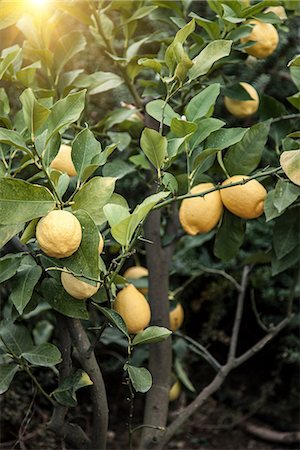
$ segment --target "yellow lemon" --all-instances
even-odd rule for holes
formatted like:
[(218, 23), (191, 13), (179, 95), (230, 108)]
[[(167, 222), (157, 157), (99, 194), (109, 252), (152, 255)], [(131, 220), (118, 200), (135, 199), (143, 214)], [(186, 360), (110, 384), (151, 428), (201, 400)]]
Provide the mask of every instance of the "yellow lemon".
[[(143, 277), (148, 277), (149, 273), (147, 268), (140, 266), (132, 266), (125, 271), (123, 275), (126, 279), (129, 279), (136, 280)], [(146, 287), (142, 288), (138, 288), (138, 289), (142, 294), (147, 295), (148, 293), (148, 288)]]
[(286, 12), (283, 6), (272, 6), (274, 7), (269, 7), (264, 10), (264, 13), (272, 12), (278, 16), (281, 20), (286, 20), (287, 18)]
[(178, 330), (181, 326), (183, 322), (184, 318), (184, 311), (182, 306), (179, 302), (174, 309), (170, 311), (169, 315), (170, 329), (174, 332)]
[(99, 255), (101, 254), (104, 248), (104, 241), (101, 233), (99, 233), (99, 242), (98, 251)]
[(72, 150), (71, 146), (64, 144), (62, 144), (59, 149), (58, 153), (51, 163), (50, 166), (52, 168), (66, 173), (70, 176), (76, 176), (77, 174), (76, 170), (73, 163), (71, 156), (71, 150)]
[[(214, 191), (202, 197), (196, 197), (188, 199), (184, 199), (181, 204), (179, 212), (179, 219), (182, 226), (187, 233), (191, 235), (194, 235), (207, 232), (211, 230), (216, 226), (220, 219), (223, 211), (222, 203), (219, 191)], [(191, 194), (195, 194), (207, 191), (215, 186), (211, 183), (202, 183), (197, 185), (191, 189)]]
[(171, 387), (169, 391), (169, 401), (174, 401), (180, 396), (181, 390), (181, 384), (178, 379), (177, 379), (173, 385)]
[(245, 89), (250, 96), (251, 96), (252, 100), (248, 100), (244, 101), (235, 99), (225, 96), (224, 101), (225, 106), (228, 111), (234, 116), (240, 118), (247, 117), (252, 115), (258, 110), (259, 104), (259, 97), (256, 89), (250, 84), (243, 82), (238, 83)]
[[(245, 184), (234, 186), (220, 190), (222, 201), (225, 207), (236, 216), (246, 219), (251, 219), (256, 218), (262, 215), (264, 210), (264, 202), (267, 195), (266, 189), (256, 180), (251, 180)], [(244, 179), (249, 179), (249, 177), (245, 175), (237, 175), (231, 177), (222, 183), (222, 187), (232, 183), (241, 181)]]
[(149, 304), (143, 294), (138, 291), (132, 284), (129, 284), (120, 291), (117, 295), (113, 305), (114, 310), (120, 314), (124, 321), (130, 334), (135, 334), (141, 331), (148, 326), (151, 318), (151, 312)]
[(78, 248), (81, 242), (82, 236), (82, 231), (80, 221), (71, 213), (64, 210), (53, 210), (39, 221), (36, 228), (36, 238), (41, 249), (49, 256), (57, 258), (64, 258), (73, 254)]
[(246, 23), (254, 25), (251, 32), (248, 36), (241, 38), (241, 43), (246, 43), (249, 41), (257, 41), (254, 45), (245, 49), (247, 53), (258, 58), (265, 58), (273, 53), (277, 47), (279, 41), (279, 37), (276, 28), (272, 24), (259, 21), (259, 20), (252, 19)]
[(98, 290), (100, 286), (100, 282), (95, 286), (94, 286), (83, 281), (77, 278), (70, 273), (62, 272), (61, 275), (61, 281), (64, 288), (71, 296), (77, 299), (85, 299), (89, 298), (95, 294)]

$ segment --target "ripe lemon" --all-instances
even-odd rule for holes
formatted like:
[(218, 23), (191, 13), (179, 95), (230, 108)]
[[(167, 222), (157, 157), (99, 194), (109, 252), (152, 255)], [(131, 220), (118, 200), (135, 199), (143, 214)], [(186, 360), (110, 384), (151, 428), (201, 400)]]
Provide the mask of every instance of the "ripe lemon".
[(61, 281), (64, 288), (71, 296), (77, 299), (85, 299), (89, 298), (95, 294), (98, 290), (100, 286), (99, 282), (96, 287), (85, 282), (80, 280), (71, 274), (72, 273), (62, 272), (61, 275)]
[(73, 254), (78, 248), (81, 242), (82, 236), (82, 231), (80, 221), (71, 213), (64, 210), (53, 210), (39, 221), (36, 228), (36, 237), (40, 247), (48, 256), (59, 258), (64, 258)]
[(264, 10), (264, 13), (272, 12), (278, 16), (281, 20), (286, 20), (287, 18), (286, 12), (283, 6), (272, 6), (274, 7), (269, 7)]
[[(220, 190), (222, 201), (225, 207), (231, 212), (237, 216), (246, 219), (251, 219), (256, 218), (262, 215), (264, 210), (264, 201), (267, 195), (266, 189), (256, 180), (251, 180), (245, 184), (234, 186)], [(240, 181), (244, 179), (248, 179), (250, 177), (243, 175), (237, 175), (231, 177), (222, 183), (222, 187), (231, 183)]]
[[(223, 208), (220, 194), (217, 190), (202, 197), (197, 197), (183, 200), (179, 212), (179, 219), (182, 226), (187, 233), (191, 235), (194, 235), (207, 232), (211, 230), (216, 226), (220, 219), (223, 211)], [(204, 192), (214, 187), (213, 183), (202, 183), (197, 185), (191, 189), (191, 193), (194, 194)]]
[(169, 315), (170, 329), (174, 332), (178, 330), (181, 326), (183, 322), (184, 318), (184, 311), (182, 306), (179, 302), (174, 309), (170, 311)]
[(234, 116), (240, 118), (247, 117), (252, 115), (258, 110), (259, 104), (259, 97), (256, 89), (250, 84), (243, 82), (238, 83), (245, 89), (250, 96), (251, 96), (252, 100), (243, 101), (235, 99), (225, 96), (224, 101), (225, 106), (228, 111)]
[(51, 168), (67, 173), (70, 177), (72, 176), (76, 176), (77, 174), (76, 170), (73, 163), (71, 156), (71, 150), (72, 150), (71, 146), (64, 144), (62, 144), (59, 149), (58, 153), (51, 163), (50, 166)]
[(99, 255), (101, 254), (104, 248), (104, 241), (101, 233), (99, 233), (99, 242), (98, 251)]
[(135, 334), (143, 330), (149, 324), (151, 317), (151, 312), (149, 304), (143, 294), (138, 291), (132, 284), (129, 284), (120, 291), (117, 295), (113, 305), (114, 310), (120, 314), (124, 321), (130, 334)]
[(279, 37), (276, 29), (273, 25), (269, 23), (265, 23), (254, 19), (252, 19), (246, 23), (254, 25), (251, 32), (248, 36), (241, 38), (241, 43), (246, 43), (249, 41), (257, 41), (254, 45), (244, 49), (247, 53), (258, 58), (265, 58), (273, 53), (277, 47), (279, 41)]
[(181, 384), (178, 379), (177, 379), (173, 385), (171, 387), (169, 391), (169, 401), (174, 401), (180, 396), (181, 390)]
[[(126, 279), (129, 279), (136, 280), (143, 277), (148, 277), (149, 273), (147, 268), (140, 266), (132, 266), (125, 271), (123, 275)], [(148, 288), (146, 287), (142, 288), (138, 288), (138, 289), (142, 294), (147, 295), (148, 293)]]

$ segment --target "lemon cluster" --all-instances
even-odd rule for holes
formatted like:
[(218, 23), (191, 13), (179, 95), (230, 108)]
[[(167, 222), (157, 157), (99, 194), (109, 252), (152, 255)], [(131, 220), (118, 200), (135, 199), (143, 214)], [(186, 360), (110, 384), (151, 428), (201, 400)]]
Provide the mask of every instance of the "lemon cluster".
[[(235, 215), (242, 218), (247, 219), (257, 218), (263, 214), (264, 208), (264, 202), (267, 195), (266, 189), (256, 180), (245, 181), (250, 178), (245, 175), (235, 175), (224, 181), (222, 185), (223, 189), (211, 192), (202, 197), (189, 198), (182, 201), (179, 213), (179, 217), (181, 225), (188, 234), (193, 235), (204, 233), (212, 230), (217, 224), (221, 218), (223, 211), (223, 206)], [(202, 183), (191, 189), (191, 194), (202, 193), (214, 188), (213, 183)], [(245, 180), (244, 184), (226, 187), (231, 184), (243, 182)]]

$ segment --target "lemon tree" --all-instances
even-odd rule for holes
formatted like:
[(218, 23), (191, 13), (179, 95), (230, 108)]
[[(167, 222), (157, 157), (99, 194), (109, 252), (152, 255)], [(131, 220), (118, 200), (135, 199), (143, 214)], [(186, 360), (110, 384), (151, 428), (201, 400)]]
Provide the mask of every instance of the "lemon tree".
[[(91, 392), (94, 423), (84, 431), (64, 416), (48, 425), (71, 447), (106, 449), (108, 410), (106, 391), (96, 349), (98, 345), (108, 346), (106, 334), (112, 332), (111, 339), (122, 343), (124, 378), (132, 409), (136, 392), (147, 393), (140, 448), (162, 448), (202, 401), (185, 369), (182, 349), (193, 352), (216, 371), (216, 380), (202, 395), (210, 396), (220, 386), (233, 368), (250, 358), (259, 346), (238, 357), (236, 349), (243, 302), (250, 275), (248, 265), (267, 264), (273, 276), (295, 270), (300, 258), (298, 221), (300, 188), (298, 175), (300, 146), (297, 124), (299, 117), (300, 62), (297, 54), (285, 61), (285, 74), (291, 81), (288, 99), (277, 100), (265, 80), (254, 77), (260, 61), (277, 57), (289, 31), (282, 23), (287, 19), (275, 11), (266, 11), (268, 0), (253, 4), (241, 0), (204, 3), (207, 16), (203, 18), (196, 2), (135, 1), (50, 3), (43, 11), (19, 4), (3, 5), (0, 20), (0, 32), (6, 32), (0, 58), (0, 77), (4, 82), (0, 96), (0, 280), (5, 296), (0, 333), (0, 392), (4, 393), (13, 385), (17, 371), (30, 378), (55, 412), (77, 405), (76, 391), (84, 387)], [(240, 295), (228, 360), (223, 367), (201, 343), (185, 338), (191, 346), (179, 347), (184, 311), (180, 301), (170, 313), (168, 298), (183, 295), (186, 285), (206, 271), (234, 281), (232, 273), (237, 266), (241, 274), (241, 283), (234, 283)], [(177, 373), (171, 399), (178, 397), (181, 388), (189, 390), (195, 401), (166, 429), (171, 373)], [(241, 257), (253, 223), (262, 225), (271, 243), (264, 255), (253, 250), (247, 259)], [(37, 381), (36, 372), (49, 369), (59, 374), (56, 388), (50, 393)], [(278, 329), (267, 330), (263, 346), (290, 322), (292, 305)], [(293, 2), (284, 2), (291, 21), (297, 7)], [(200, 258), (191, 270), (189, 251), (195, 251)], [(128, 429), (130, 447), (135, 431), (130, 414)], [(192, 276), (180, 287), (173, 278), (188, 275)], [(19, 30), (19, 42), (10, 42), (12, 30)], [(177, 331), (172, 350), (172, 331)], [(210, 263), (203, 267), (202, 258)]]

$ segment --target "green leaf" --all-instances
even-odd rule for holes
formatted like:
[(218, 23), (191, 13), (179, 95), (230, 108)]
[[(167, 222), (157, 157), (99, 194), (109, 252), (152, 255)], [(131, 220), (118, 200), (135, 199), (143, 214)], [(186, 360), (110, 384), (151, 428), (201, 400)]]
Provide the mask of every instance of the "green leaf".
[(166, 50), (165, 55), (165, 60), (170, 72), (171, 75), (177, 63), (176, 58), (174, 54), (174, 47), (175, 47), (177, 43), (179, 43), (183, 44), (191, 33), (193, 33), (193, 32), (195, 28), (195, 20), (193, 19), (188, 23), (181, 29), (177, 32), (173, 41)]
[(0, 248), (1, 248), (12, 238), (16, 235), (23, 229), (24, 225), (22, 222), (21, 224), (7, 225), (0, 225)]
[(287, 151), (283, 152), (280, 157), (280, 162), (281, 166), (285, 173), (292, 182), (299, 186), (300, 186), (300, 148), (299, 150), (295, 150)]
[(6, 179), (2, 178), (0, 181), (0, 224), (5, 225), (16, 224), (26, 222), (32, 219), (43, 216), (55, 208), (56, 204), (52, 195), (48, 189), (42, 186), (34, 185), (22, 180), (12, 179)]
[(155, 326), (151, 326), (140, 332), (133, 338), (132, 345), (145, 344), (154, 343), (163, 341), (169, 337), (172, 333), (169, 329), (163, 327)]
[(1, 325), (0, 332), (0, 348), (17, 356), (19, 356), (24, 352), (29, 351), (33, 346), (33, 342), (29, 332), (25, 326), (21, 325), (15, 325), (11, 323), (6, 323), (8, 324)]
[(225, 210), (220, 228), (218, 230), (215, 241), (214, 248), (214, 255), (224, 261), (228, 261), (236, 256), (240, 247), (243, 243), (245, 231), (245, 221)]
[(224, 57), (229, 56), (231, 49), (232, 41), (222, 40), (216, 40), (209, 43), (193, 60), (194, 65), (189, 71), (189, 76), (190, 80), (194, 80), (200, 76), (205, 75), (212, 67), (214, 63)]
[(11, 278), (15, 275), (21, 263), (22, 254), (9, 254), (7, 255), (6, 255), (0, 259), (0, 283), (2, 283)]
[(89, 315), (86, 306), (85, 302), (74, 298), (67, 293), (60, 284), (53, 279), (54, 278), (45, 279), (42, 283), (41, 289), (44, 298), (51, 306), (55, 310), (66, 316), (77, 319), (89, 320)]
[(20, 270), (18, 270), (17, 274), (14, 278), (13, 287), (10, 296), (10, 298), (17, 310), (19, 314), (22, 314), (25, 308), (31, 299), (34, 289), (41, 276), (42, 272), (42, 268), (36, 264), (34, 265), (29, 265), (21, 266)]
[(133, 165), (126, 163), (126, 162), (119, 159), (115, 159), (114, 161), (106, 163), (104, 167), (103, 168), (103, 175), (106, 177), (113, 177), (116, 179), (120, 179), (129, 174), (136, 171)]
[(40, 345), (46, 343), (50, 338), (54, 329), (54, 325), (47, 320), (41, 320), (36, 323), (36, 324), (34, 328), (32, 334), (33, 332), (34, 341), (36, 345)]
[(102, 307), (97, 304), (93, 302), (93, 305), (97, 307), (108, 320), (118, 329), (129, 339), (129, 336), (126, 325), (123, 319), (117, 312), (112, 309), (104, 307)]
[(190, 141), (190, 145), (193, 150), (196, 147), (212, 134), (213, 132), (218, 130), (224, 126), (225, 124), (226, 123), (218, 119), (212, 118), (206, 118), (204, 119), (197, 119), (196, 122), (198, 126), (197, 130), (195, 132)]
[(43, 126), (50, 114), (50, 110), (37, 101), (31, 88), (27, 88), (29, 89), (24, 90), (20, 97), (20, 100), (23, 106), (23, 110), (24, 120), (29, 131), (31, 134), (35, 135), (38, 130)]
[(300, 246), (296, 247), (298, 248), (295, 248), (289, 253), (280, 259), (278, 259), (275, 253), (275, 251), (272, 255), (272, 276), (278, 275), (280, 273), (290, 268), (299, 263), (300, 259)]
[(2, 55), (3, 59), (0, 63), (0, 80), (2, 79), (7, 70), (11, 67), (13, 67), (13, 63), (19, 59), (21, 57), (22, 53), (22, 49), (17, 45), (14, 46), (8, 49), (5, 50), (10, 52), (6, 53), (5, 55), (3, 50)]
[(244, 136), (248, 129), (249, 128), (241, 128), (237, 127), (235, 128), (221, 129), (210, 134), (206, 141), (205, 148), (214, 148), (222, 150), (231, 146), (235, 144), (240, 141)]
[(58, 101), (52, 106), (50, 115), (49, 116), (47, 122), (48, 135), (47, 140), (48, 140), (55, 134), (59, 132), (62, 133), (69, 125), (78, 120), (84, 108), (85, 104), (85, 99), (86, 91), (84, 90), (79, 92), (67, 95), (66, 97)]
[(275, 189), (269, 191), (265, 200), (264, 205), (264, 211), (266, 218), (266, 222), (267, 222), (281, 215), (284, 211), (280, 211), (280, 213), (276, 206), (275, 208), (274, 202), (275, 198)]
[(162, 179), (162, 183), (168, 191), (171, 191), (173, 195), (174, 194), (178, 191), (178, 183), (175, 177), (175, 176), (170, 173), (166, 172), (165, 171)]
[(176, 118), (173, 118), (171, 122), (171, 130), (175, 135), (175, 136), (179, 138), (184, 137), (190, 137), (197, 129), (197, 124), (195, 123), (180, 119)]
[(287, 97), (287, 99), (296, 109), (300, 110), (300, 92), (297, 93), (291, 96)]
[(194, 387), (189, 379), (187, 374), (183, 367), (179, 358), (175, 358), (175, 365), (174, 363), (176, 373), (179, 379), (183, 384), (186, 388), (192, 392), (196, 392), (195, 388)]
[(214, 21), (203, 18), (191, 11), (190, 16), (195, 18), (197, 24), (206, 31), (209, 37), (213, 40), (218, 39), (220, 36), (220, 31), (218, 23), (215, 23)]
[(245, 88), (239, 83), (236, 83), (232, 85), (227, 87), (222, 91), (223, 95), (237, 100), (244, 101), (252, 100), (252, 98)]
[(209, 113), (210, 113), (212, 108), (215, 104), (216, 100), (220, 93), (220, 83), (216, 83), (209, 86), (203, 90), (191, 99), (186, 107), (185, 112), (186, 117), (189, 121), (193, 121), (198, 118), (205, 117)]
[(30, 351), (22, 353), (22, 357), (32, 364), (36, 366), (48, 367), (52, 367), (61, 362), (62, 361), (61, 354), (59, 350), (55, 345), (49, 343), (45, 343), (38, 346), (33, 347)]
[(166, 137), (162, 136), (156, 131), (146, 127), (143, 131), (140, 142), (141, 147), (146, 156), (154, 166), (157, 170), (160, 175), (160, 170), (163, 165), (167, 152), (167, 141)]
[(247, 175), (256, 169), (260, 162), (268, 137), (271, 122), (269, 119), (268, 121), (259, 123), (254, 125), (247, 131), (239, 142), (228, 149), (224, 158), (224, 164), (226, 169), (230, 175)]
[(69, 33), (60, 37), (57, 43), (54, 54), (54, 69), (56, 72), (56, 74), (61, 74), (60, 73), (67, 62), (75, 55), (80, 52), (84, 50), (86, 45), (86, 40), (82, 32), (78, 31), (73, 31)]
[(76, 391), (79, 389), (93, 384), (93, 383), (87, 373), (80, 369), (79, 368), (76, 372), (70, 375), (64, 379), (57, 389), (54, 390), (52, 394), (56, 401), (65, 406), (72, 407), (76, 406), (77, 404)]
[(128, 372), (129, 378), (135, 391), (144, 393), (146, 392), (151, 388), (152, 384), (152, 377), (150, 372), (146, 369), (141, 367), (137, 367), (127, 364), (125, 364), (124, 369)]
[(288, 254), (294, 249), (298, 248), (300, 244), (300, 233), (299, 224), (300, 212), (299, 208), (297, 209), (291, 209), (277, 219), (276, 219), (274, 228), (273, 233), (273, 247), (277, 258), (280, 259), (284, 257)]
[(117, 74), (110, 72), (104, 72), (100, 71), (89, 75), (85, 74), (80, 74), (73, 83), (75, 87), (80, 88), (87, 88), (89, 95), (99, 94), (118, 87), (123, 84), (123, 80)]
[(101, 153), (101, 144), (95, 138), (92, 132), (88, 129), (84, 129), (77, 135), (73, 142), (72, 147), (72, 159), (77, 172), (78, 178), (81, 179), (85, 168), (92, 163), (93, 158)]
[(168, 126), (170, 126), (173, 118), (180, 118), (180, 115), (175, 112), (167, 102), (166, 106), (163, 100), (157, 99), (159, 100), (154, 100), (146, 104), (146, 112), (157, 121), (161, 123), (163, 118), (163, 123)]
[(133, 213), (133, 214), (137, 214), (139, 222), (144, 219), (154, 206), (169, 195), (169, 192), (160, 192), (156, 194), (153, 194), (145, 198), (141, 204), (137, 205)]
[(289, 206), (299, 197), (300, 193), (300, 187), (297, 186), (289, 182), (290, 181), (280, 179), (276, 184), (273, 202), (273, 204), (280, 214), (282, 212)]
[(24, 151), (28, 153), (29, 151), (23, 138), (17, 131), (12, 130), (8, 130), (4, 128), (0, 128), (0, 143), (4, 143), (12, 146)]
[(1, 364), (0, 367), (0, 394), (1, 394), (5, 393), (8, 389), (14, 377), (14, 376), (18, 370), (18, 365), (13, 363), (8, 363), (10, 364)]
[(74, 196), (74, 203), (72, 206), (72, 210), (75, 211), (79, 209), (82, 209), (88, 212), (97, 225), (101, 225), (103, 218), (102, 213), (104, 205), (108, 203), (111, 196), (114, 190), (115, 184), (115, 178), (107, 177), (94, 177), (84, 185), (80, 191)]

